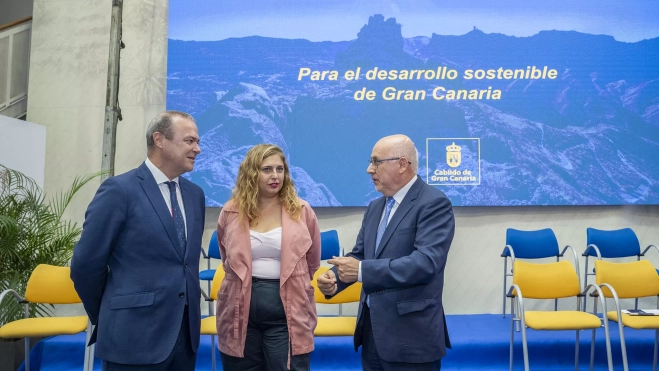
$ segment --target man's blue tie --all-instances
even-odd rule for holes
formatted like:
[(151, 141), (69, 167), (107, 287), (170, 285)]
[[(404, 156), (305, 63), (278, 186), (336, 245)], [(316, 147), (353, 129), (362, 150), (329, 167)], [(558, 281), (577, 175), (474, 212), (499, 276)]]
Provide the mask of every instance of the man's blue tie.
[(164, 182), (168, 185), (170, 193), (171, 210), (181, 250), (184, 254), (186, 247), (186, 240), (184, 220), (183, 215), (179, 206), (176, 191), (176, 182), (172, 181), (167, 181), (169, 182)]
[(378, 249), (379, 248), (380, 242), (388, 224), (388, 220), (393, 207), (396, 200), (392, 197), (386, 197), (386, 203), (385, 214), (379, 225), (377, 232), (375, 250), (376, 254)]
[[(380, 242), (388, 224), (388, 220), (393, 207), (396, 200), (392, 197), (386, 197), (386, 203), (385, 214), (378, 227), (376, 238), (375, 252), (376, 254), (379, 247)], [(370, 309), (370, 296), (366, 296), (366, 303)]]

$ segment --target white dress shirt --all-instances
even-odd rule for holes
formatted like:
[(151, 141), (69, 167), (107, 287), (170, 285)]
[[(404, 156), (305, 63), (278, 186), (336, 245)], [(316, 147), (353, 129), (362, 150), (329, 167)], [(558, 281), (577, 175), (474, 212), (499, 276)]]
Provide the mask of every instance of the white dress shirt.
[[(387, 221), (387, 226), (393, 217), (393, 216), (400, 204), (403, 200), (411, 187), (417, 179), (417, 176), (414, 176), (410, 181), (397, 192), (393, 196), (395, 201)], [(358, 277), (358, 281), (362, 283), (362, 279), (361, 260), (359, 263)], [(386, 207), (382, 210), (382, 214), (380, 218), (381, 223), (385, 215)]]
[(151, 172), (156, 182), (167, 205), (169, 211), (172, 212), (171, 198), (169, 188), (169, 186), (165, 183), (169, 181), (174, 181), (176, 184), (176, 192), (178, 204), (180, 209), (182, 213), (183, 218), (185, 227), (186, 239), (187, 237), (187, 226), (186, 215), (179, 183), (179, 177), (170, 180), (167, 176), (150, 161), (148, 157), (146, 158), (145, 163), (148, 168)]

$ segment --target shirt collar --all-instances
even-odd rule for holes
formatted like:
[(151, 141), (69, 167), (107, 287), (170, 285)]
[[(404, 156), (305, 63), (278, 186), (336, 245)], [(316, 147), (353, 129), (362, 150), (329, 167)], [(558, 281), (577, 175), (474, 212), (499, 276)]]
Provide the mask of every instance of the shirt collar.
[(416, 180), (418, 176), (414, 176), (410, 181), (397, 192), (392, 196), (395, 200), (397, 204), (400, 204), (403, 200), (410, 189)]
[[(147, 157), (145, 161), (145, 163), (148, 168), (151, 172), (157, 184), (161, 184), (170, 181), (170, 180), (163, 172), (150, 161), (148, 157)], [(178, 177), (175, 178), (171, 180), (178, 184)]]

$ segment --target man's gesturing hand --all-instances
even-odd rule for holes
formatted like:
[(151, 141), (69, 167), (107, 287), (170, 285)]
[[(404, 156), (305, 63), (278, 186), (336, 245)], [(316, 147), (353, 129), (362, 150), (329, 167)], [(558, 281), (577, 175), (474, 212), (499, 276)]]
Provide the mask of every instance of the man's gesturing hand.
[(327, 262), (336, 266), (337, 266), (338, 274), (340, 280), (346, 283), (352, 283), (358, 281), (359, 265), (359, 260), (352, 257), (334, 257)]
[(318, 287), (323, 294), (329, 296), (333, 295), (337, 292), (336, 277), (332, 270), (329, 270), (322, 274), (317, 277), (317, 283)]

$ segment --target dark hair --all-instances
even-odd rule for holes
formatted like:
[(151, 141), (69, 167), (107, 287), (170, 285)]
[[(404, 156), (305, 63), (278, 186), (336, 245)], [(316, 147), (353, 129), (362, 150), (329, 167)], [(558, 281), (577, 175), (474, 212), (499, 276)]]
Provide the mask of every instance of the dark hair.
[(161, 113), (151, 120), (147, 128), (146, 137), (147, 149), (151, 149), (154, 145), (153, 133), (159, 132), (164, 135), (170, 141), (173, 137), (172, 125), (174, 117), (179, 117), (193, 121), (195, 121), (193, 117), (185, 112), (173, 110), (169, 110)]

